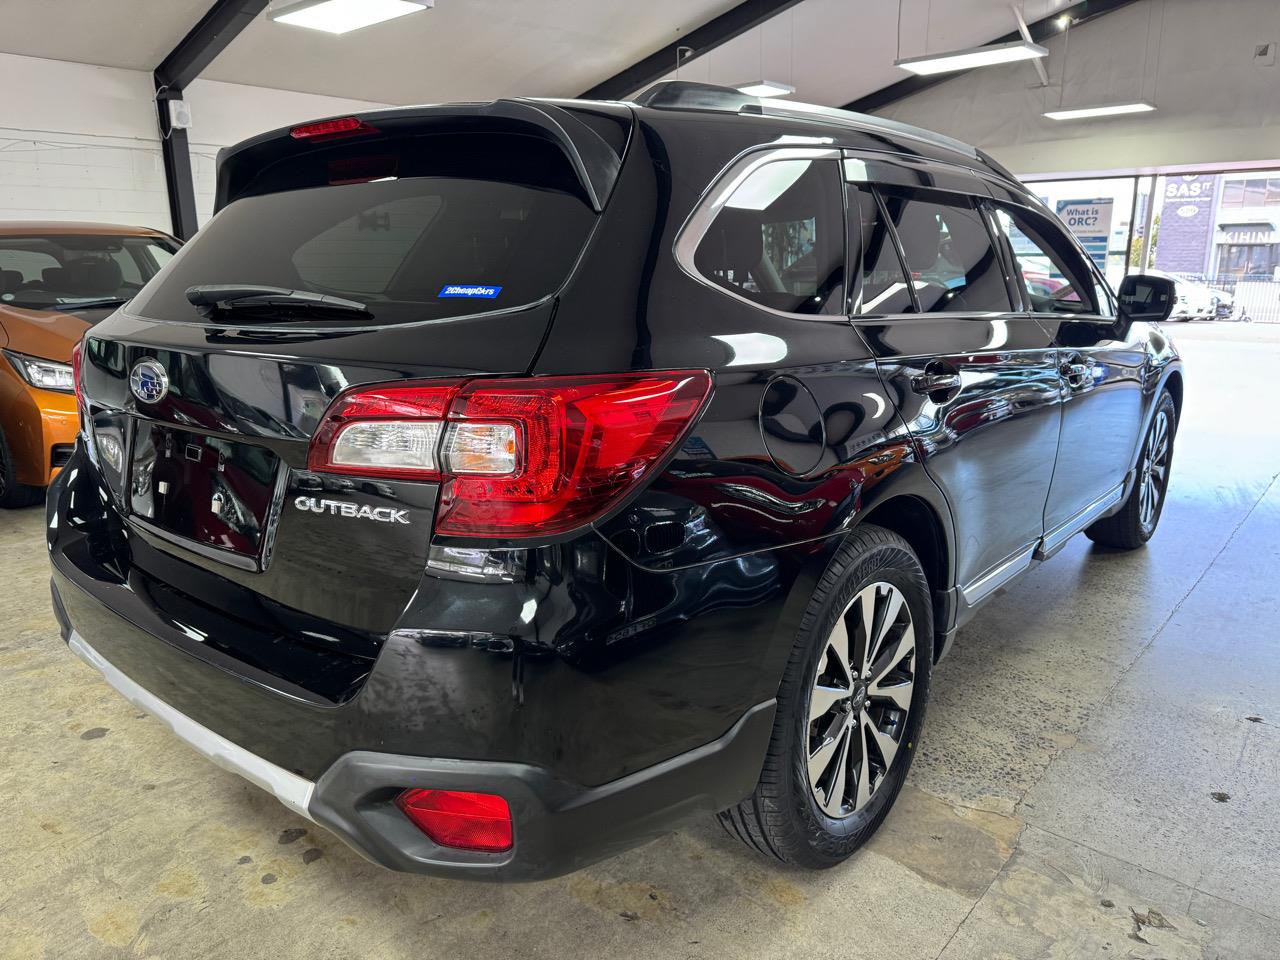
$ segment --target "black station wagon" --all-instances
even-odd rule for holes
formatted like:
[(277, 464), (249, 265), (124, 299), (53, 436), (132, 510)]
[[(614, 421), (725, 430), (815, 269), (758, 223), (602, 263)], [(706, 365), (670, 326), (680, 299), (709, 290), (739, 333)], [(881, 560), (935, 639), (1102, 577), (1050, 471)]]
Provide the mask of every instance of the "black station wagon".
[(980, 604), (1080, 532), (1112, 548), (1144, 545), (1160, 520), (1183, 391), (1179, 357), (1158, 326), (1173, 302), (1168, 280), (1130, 276), (1115, 296), (1089, 257), (1039, 200), (979, 150), (882, 119), (669, 82), (628, 103), (520, 99), (396, 109), (315, 122), (255, 137), (219, 155), (216, 215), (130, 303), (88, 332), (74, 364), (82, 427), (75, 452), (47, 499), (54, 605), (69, 646), (124, 695), (199, 750), (387, 867), (467, 878), (529, 879), (571, 871), (708, 813), (759, 852), (812, 868), (840, 863), (873, 833), (895, 800), (918, 745), (933, 667)]

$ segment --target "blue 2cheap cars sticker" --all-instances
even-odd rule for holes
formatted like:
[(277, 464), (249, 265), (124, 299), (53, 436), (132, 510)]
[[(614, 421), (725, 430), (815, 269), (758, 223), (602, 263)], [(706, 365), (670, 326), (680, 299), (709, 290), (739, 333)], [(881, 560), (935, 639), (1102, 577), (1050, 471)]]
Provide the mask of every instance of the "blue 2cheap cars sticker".
[(503, 288), (499, 286), (472, 284), (445, 284), (437, 295), (438, 298), (466, 298), (493, 299), (497, 297)]

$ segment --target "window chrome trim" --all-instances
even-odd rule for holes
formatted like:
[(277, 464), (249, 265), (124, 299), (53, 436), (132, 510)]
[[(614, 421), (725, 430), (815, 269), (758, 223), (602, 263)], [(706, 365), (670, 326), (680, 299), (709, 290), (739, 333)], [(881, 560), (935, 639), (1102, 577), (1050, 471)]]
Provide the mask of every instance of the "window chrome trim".
[[(840, 160), (843, 152), (837, 147), (784, 146), (780, 147), (766, 145), (743, 154), (731, 161), (712, 181), (678, 231), (673, 246), (674, 257), (681, 270), (692, 279), (715, 291), (773, 315), (793, 319), (849, 322), (846, 313), (814, 314), (783, 311), (752, 300), (714, 282), (700, 273), (695, 266), (695, 253), (713, 222), (735, 192), (752, 174), (770, 163), (789, 160)], [(847, 215), (842, 233), (847, 234)]]

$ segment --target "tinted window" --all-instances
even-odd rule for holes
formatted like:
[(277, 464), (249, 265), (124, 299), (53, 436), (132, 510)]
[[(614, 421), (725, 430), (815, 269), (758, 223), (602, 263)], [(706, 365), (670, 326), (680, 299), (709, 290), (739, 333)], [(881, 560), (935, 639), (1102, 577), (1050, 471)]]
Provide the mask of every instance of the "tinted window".
[(997, 218), (1010, 243), (1017, 270), (1022, 280), (1030, 308), (1033, 312), (1074, 314), (1093, 310), (1092, 298), (1093, 276), (1087, 265), (1067, 239), (1048, 221), (1015, 208), (1001, 206), (997, 212)]
[(888, 226), (875, 196), (871, 191), (850, 185), (847, 191), (849, 213), (854, 245), (852, 260), (861, 263), (860, 286), (855, 287), (854, 314), (888, 314), (910, 312), (914, 307), (909, 287)]
[(959, 197), (937, 200), (930, 197), (885, 192), (885, 201), (901, 242), (921, 310), (925, 312), (1009, 312), (1011, 306), (999, 260), (980, 212), (966, 199)]
[[(595, 216), (578, 191), (567, 161), (554, 145), (530, 137), (456, 136), (422, 137), (394, 148), (401, 152), (373, 157), (305, 155), (296, 166), (264, 171), (247, 193), (221, 210), (158, 276), (157, 282), (137, 299), (132, 309), (147, 316), (197, 321), (202, 318), (186, 300), (185, 290), (192, 285), (232, 283), (259, 284), (333, 295), (363, 302), (378, 324), (437, 319), (526, 305), (556, 292), (585, 247)], [(264, 310), (258, 320), (271, 320), (272, 311)]]
[(417, 240), (441, 211), (441, 197), (434, 195), (401, 197), (401, 198), (360, 211), (300, 245), (292, 256), (292, 263), (299, 276), (310, 285), (363, 293), (385, 293)]
[(841, 185), (836, 161), (796, 159), (771, 162), (755, 170), (734, 192), (708, 228), (695, 253), (695, 267), (707, 279), (746, 298), (778, 310), (802, 313), (838, 312), (842, 310), (844, 262), (844, 215), (840, 192)]

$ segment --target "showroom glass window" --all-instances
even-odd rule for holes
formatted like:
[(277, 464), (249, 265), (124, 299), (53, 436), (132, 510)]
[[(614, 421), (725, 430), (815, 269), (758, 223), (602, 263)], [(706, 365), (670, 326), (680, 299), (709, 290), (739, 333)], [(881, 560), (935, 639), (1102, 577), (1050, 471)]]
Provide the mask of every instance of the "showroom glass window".
[(694, 265), (700, 274), (718, 286), (754, 302), (785, 312), (815, 314), (842, 312), (845, 262), (844, 244), (845, 226), (839, 170), (835, 160), (800, 159), (770, 161), (752, 172), (730, 196), (707, 229), (694, 253)]
[(873, 191), (869, 187), (850, 185), (846, 188), (851, 234), (851, 262), (862, 265), (859, 281), (854, 290), (853, 312), (862, 315), (880, 315), (912, 312), (915, 308), (910, 289), (886, 219)]
[(1076, 314), (1094, 311), (1093, 297), (1102, 292), (1095, 290), (1095, 275), (1066, 238), (1045, 219), (1012, 206), (1002, 204), (997, 207), (996, 218), (1008, 241), (1031, 311), (1037, 313)]
[(999, 259), (983, 217), (971, 199), (957, 194), (939, 194), (883, 189), (882, 194), (902, 247), (921, 312), (1009, 312), (1012, 307)]

